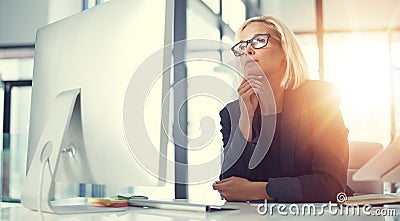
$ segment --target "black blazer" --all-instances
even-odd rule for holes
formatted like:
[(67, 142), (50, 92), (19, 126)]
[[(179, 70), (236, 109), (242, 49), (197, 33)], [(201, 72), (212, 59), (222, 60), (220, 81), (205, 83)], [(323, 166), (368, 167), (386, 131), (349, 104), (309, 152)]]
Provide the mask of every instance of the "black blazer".
[[(344, 124), (339, 107), (340, 97), (332, 85), (323, 81), (308, 81), (295, 90), (289, 89), (285, 91), (281, 120), (280, 135), (280, 161), (281, 177), (269, 178), (266, 188), (268, 195), (278, 202), (336, 202), (336, 197), (339, 192), (344, 192), (346, 187), (348, 162), (348, 131)], [(222, 179), (234, 175), (241, 171), (245, 171), (248, 161), (244, 163), (242, 157), (232, 165), (225, 166), (233, 155), (245, 154), (247, 149), (254, 149), (254, 142), (247, 142), (238, 128), (238, 123), (240, 115), (240, 110), (238, 100), (228, 104), (220, 113), (224, 148), (224, 156), (223, 171), (220, 177)], [(239, 148), (244, 145), (244, 149)]]

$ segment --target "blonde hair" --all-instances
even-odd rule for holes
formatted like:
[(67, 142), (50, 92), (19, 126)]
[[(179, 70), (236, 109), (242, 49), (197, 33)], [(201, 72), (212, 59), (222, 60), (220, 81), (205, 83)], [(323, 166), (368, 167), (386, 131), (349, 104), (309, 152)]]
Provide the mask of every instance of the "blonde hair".
[(247, 26), (252, 23), (259, 22), (264, 23), (277, 32), (279, 40), (280, 40), (287, 62), (286, 63), (286, 70), (281, 82), (280, 86), (286, 89), (290, 88), (293, 89), (297, 88), (302, 85), (305, 81), (309, 79), (307, 64), (303, 54), (297, 41), (292, 31), (283, 23), (277, 19), (271, 16), (262, 16), (258, 17), (254, 17), (247, 20), (241, 25), (237, 33), (237, 38)]

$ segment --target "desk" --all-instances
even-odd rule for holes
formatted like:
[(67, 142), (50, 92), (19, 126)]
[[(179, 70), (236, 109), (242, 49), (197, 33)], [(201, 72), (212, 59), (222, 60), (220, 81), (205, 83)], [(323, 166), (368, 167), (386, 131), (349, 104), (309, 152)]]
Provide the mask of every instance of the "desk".
[[(257, 211), (258, 205), (245, 203), (231, 203), (234, 205), (238, 205), (241, 210), (227, 211), (219, 211), (207, 213), (156, 209), (129, 207), (126, 212), (106, 213), (72, 214), (70, 215), (59, 215), (44, 213), (42, 217), (38, 212), (28, 210), (19, 204), (11, 207), (2, 207), (0, 213), (1, 221), (37, 221), (88, 221), (129, 221), (144, 220), (155, 221), (159, 220), (164, 221), (171, 221), (202, 220), (217, 221), (221, 220), (228, 221), (277, 220), (297, 220), (301, 221), (316, 220), (342, 220), (367, 221), (372, 220), (387, 221), (398, 220), (400, 217), (392, 216), (383, 217), (385, 216), (348, 216), (340, 215), (334, 216), (329, 214), (325, 214), (322, 216), (292, 216), (294, 215), (282, 216), (277, 213), (264, 215), (260, 215)], [(396, 209), (398, 214), (400, 214), (400, 209)]]

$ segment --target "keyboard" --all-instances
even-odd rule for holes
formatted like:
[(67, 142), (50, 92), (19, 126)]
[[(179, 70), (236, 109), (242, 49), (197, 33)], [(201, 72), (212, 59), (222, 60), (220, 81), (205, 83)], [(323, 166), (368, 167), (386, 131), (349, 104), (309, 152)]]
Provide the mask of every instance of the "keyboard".
[(66, 206), (53, 206), (54, 213), (59, 214), (66, 214), (85, 213), (91, 213), (110, 212), (121, 212), (126, 210), (123, 208), (102, 207), (95, 207), (92, 205), (68, 205)]
[(226, 210), (239, 210), (239, 206), (229, 205), (218, 205), (208, 204), (192, 203), (186, 200), (160, 200), (138, 199), (129, 199), (128, 204), (129, 206), (140, 207), (144, 207), (161, 209), (176, 210), (190, 211), (197, 212), (208, 212)]

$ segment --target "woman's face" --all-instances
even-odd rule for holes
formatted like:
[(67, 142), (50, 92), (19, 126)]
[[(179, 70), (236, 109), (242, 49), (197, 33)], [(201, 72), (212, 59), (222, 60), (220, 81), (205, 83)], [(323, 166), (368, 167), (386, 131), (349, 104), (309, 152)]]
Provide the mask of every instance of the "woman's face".
[(238, 38), (242, 41), (245, 41), (251, 39), (256, 36), (260, 34), (270, 34), (269, 40), (267, 45), (263, 48), (255, 49), (249, 43), (246, 49), (244, 54), (239, 57), (241, 65), (247, 74), (252, 71), (261, 71), (268, 77), (273, 77), (271, 76), (279, 77), (281, 80), (286, 70), (286, 64), (285, 55), (283, 51), (282, 47), (275, 30), (271, 28), (266, 24), (261, 22), (255, 22), (247, 25)]

